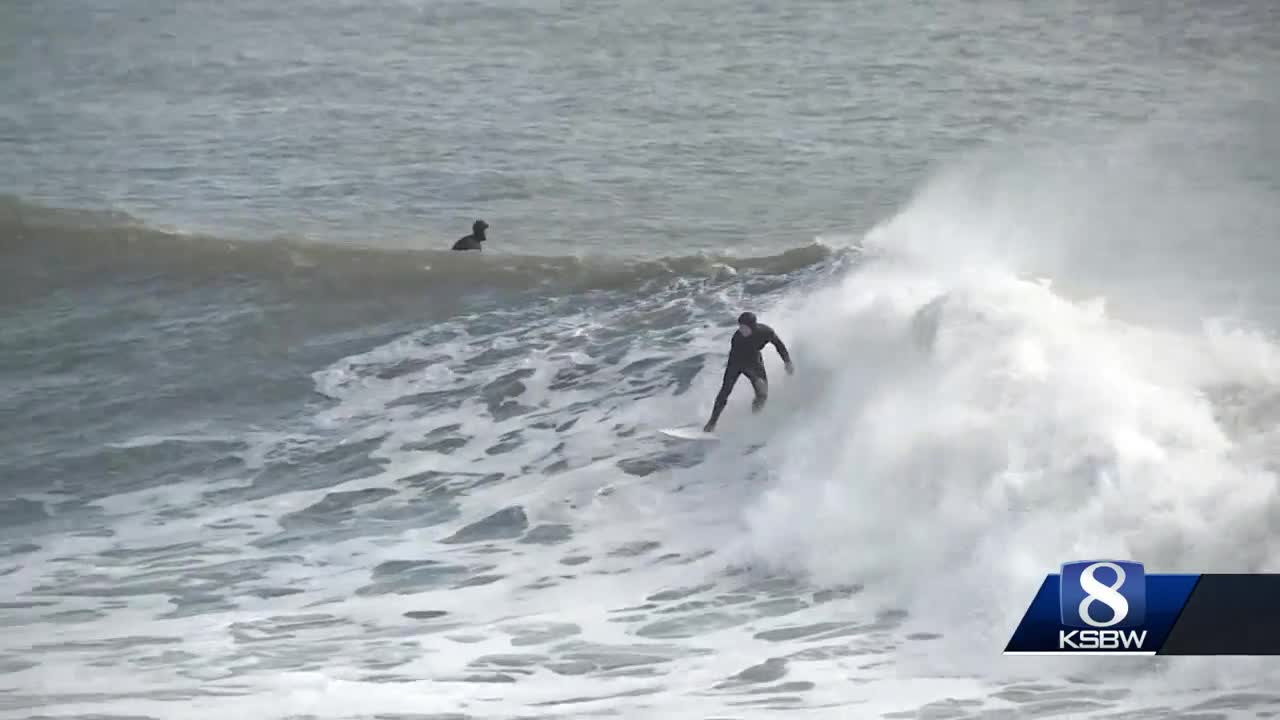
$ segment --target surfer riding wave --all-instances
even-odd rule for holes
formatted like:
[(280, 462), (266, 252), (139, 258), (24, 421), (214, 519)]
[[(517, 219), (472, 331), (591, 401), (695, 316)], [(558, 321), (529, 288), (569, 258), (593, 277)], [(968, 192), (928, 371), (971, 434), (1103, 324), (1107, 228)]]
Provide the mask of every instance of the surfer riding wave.
[(788, 374), (794, 374), (794, 367), (787, 347), (774, 330), (766, 324), (759, 322), (752, 312), (743, 312), (738, 319), (738, 330), (734, 333), (721, 387), (716, 397), (711, 417), (703, 429), (708, 433), (713, 432), (739, 376), (744, 374), (751, 383), (755, 395), (752, 404), (752, 412), (759, 412), (768, 400), (768, 380), (761, 350), (768, 344), (773, 344), (784, 363)]

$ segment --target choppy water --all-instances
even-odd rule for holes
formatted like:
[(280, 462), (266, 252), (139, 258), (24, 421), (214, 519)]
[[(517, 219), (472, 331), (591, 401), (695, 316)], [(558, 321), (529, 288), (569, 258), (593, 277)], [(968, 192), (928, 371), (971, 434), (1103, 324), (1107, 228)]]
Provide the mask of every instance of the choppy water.
[[(0, 407), (0, 717), (291, 718), (758, 718), (1265, 717), (1280, 711), (1275, 663), (1249, 658), (1130, 659), (1104, 663), (998, 655), (1043, 576), (1065, 558), (1131, 556), (1155, 571), (1277, 571), (1277, 293), (1280, 13), (1272, 3), (1056, 4), (436, 2), (209, 4), (114, 0), (94, 4), (6, 2), (0, 17)], [(774, 388), (766, 412), (752, 418), (741, 386), (712, 446), (668, 441), (655, 428), (704, 420), (736, 314), (746, 307), (780, 330), (798, 361), (792, 378), (769, 356)], [(443, 251), (478, 216), (491, 222), (491, 245), (481, 256)]]

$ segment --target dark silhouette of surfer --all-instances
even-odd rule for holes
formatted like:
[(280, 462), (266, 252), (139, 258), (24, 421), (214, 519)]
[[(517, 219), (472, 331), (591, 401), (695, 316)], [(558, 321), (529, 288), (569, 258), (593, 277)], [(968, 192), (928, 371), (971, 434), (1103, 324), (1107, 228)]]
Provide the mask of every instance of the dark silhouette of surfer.
[(472, 234), (459, 239), (455, 243), (452, 247), (452, 250), (460, 251), (467, 250), (482, 250), (481, 244), (486, 241), (486, 231), (489, 226), (484, 220), (477, 220), (473, 223), (472, 230)]
[(768, 344), (773, 344), (784, 363), (788, 374), (794, 374), (794, 368), (787, 348), (775, 331), (767, 325), (759, 322), (752, 312), (744, 312), (738, 318), (739, 330), (734, 333), (721, 387), (716, 397), (712, 414), (703, 431), (713, 432), (739, 375), (745, 375), (751, 383), (755, 394), (752, 406), (752, 412), (758, 412), (764, 407), (768, 397), (768, 381), (761, 350)]

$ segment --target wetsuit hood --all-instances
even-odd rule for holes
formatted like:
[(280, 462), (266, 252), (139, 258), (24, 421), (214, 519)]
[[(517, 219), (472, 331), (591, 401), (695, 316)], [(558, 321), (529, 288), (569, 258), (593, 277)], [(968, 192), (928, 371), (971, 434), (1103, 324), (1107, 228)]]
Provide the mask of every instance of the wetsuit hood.
[(757, 318), (752, 312), (743, 312), (738, 318), (738, 323), (746, 326), (750, 328), (755, 329), (757, 325)]

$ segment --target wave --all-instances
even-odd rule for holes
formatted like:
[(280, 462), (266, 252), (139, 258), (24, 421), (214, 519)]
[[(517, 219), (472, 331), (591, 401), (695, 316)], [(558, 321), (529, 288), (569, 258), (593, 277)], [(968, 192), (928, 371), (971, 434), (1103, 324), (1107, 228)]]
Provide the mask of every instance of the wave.
[[(860, 582), (931, 627), (949, 628), (941, 657), (970, 668), (993, 662), (1044, 575), (1064, 561), (1108, 556), (1144, 561), (1152, 572), (1273, 572), (1280, 568), (1280, 494), (1276, 469), (1280, 459), (1280, 349), (1269, 308), (1222, 306), (1210, 293), (1219, 283), (1258, 274), (1250, 264), (1267, 251), (1268, 232), (1242, 233), (1235, 213), (1248, 209), (1250, 218), (1275, 217), (1267, 204), (1251, 207), (1248, 193), (1166, 194), (1182, 216), (1201, 220), (1182, 235), (1160, 214), (1128, 219), (1116, 230), (1111, 207), (1135, 207), (1154, 191), (1126, 168), (1093, 176), (1094, 197), (1065, 191), (1077, 174), (1029, 160), (1019, 173), (993, 177), (957, 168), (868, 235), (864, 261), (838, 284), (786, 299), (770, 316), (787, 332), (802, 373), (771, 402), (769, 488), (747, 511), (742, 551), (752, 563), (815, 577), (825, 584)], [(1056, 213), (1017, 202), (1024, 176), (1036, 176), (1040, 188), (1061, 189)], [(1239, 269), (1228, 277), (1203, 274), (1204, 247), (1180, 242), (1188, 232), (1220, 237), (1216, 269)], [(1100, 268), (1086, 253), (1117, 236), (1112, 265)], [(1060, 231), (1063, 216), (1088, 234), (1078, 236)], [(1181, 280), (1182, 293), (1166, 293), (1169, 276)], [(1029, 280), (1047, 268), (1052, 280)], [(1166, 273), (1145, 272), (1157, 262)]]
[(401, 249), (342, 245), (289, 238), (262, 240), (232, 239), (153, 228), (126, 213), (45, 207), (10, 196), (0, 196), (0, 246), (9, 257), (24, 257), (41, 266), (44, 274), (82, 270), (93, 272), (139, 270), (209, 277), (236, 274), (262, 275), (290, 279), (313, 279), (333, 285), (361, 288), (371, 286), (439, 287), (520, 290), (547, 287), (570, 291), (631, 289), (651, 281), (695, 277), (709, 278), (730, 277), (740, 273), (783, 275), (818, 264), (844, 251), (816, 241), (774, 255), (753, 256), (711, 253), (649, 258), (568, 255), (560, 256), (519, 255), (500, 252), (466, 253), (435, 249)]

